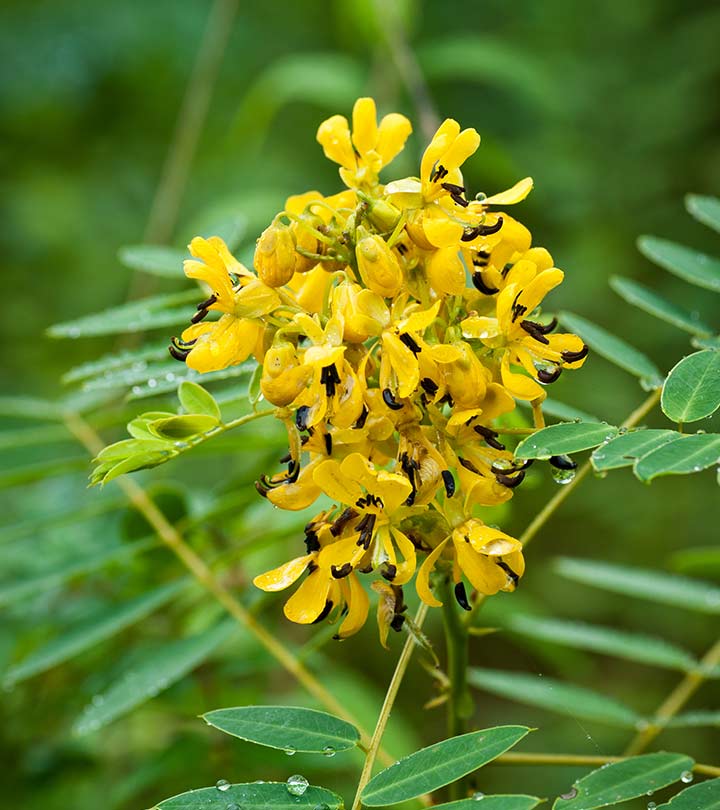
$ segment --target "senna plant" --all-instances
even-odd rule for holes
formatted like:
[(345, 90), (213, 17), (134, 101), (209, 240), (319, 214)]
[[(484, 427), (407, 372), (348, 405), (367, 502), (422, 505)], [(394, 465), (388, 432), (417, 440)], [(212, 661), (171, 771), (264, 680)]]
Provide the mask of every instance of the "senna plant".
[[(646, 750), (668, 728), (718, 726), (718, 712), (683, 712), (690, 695), (720, 674), (720, 641), (702, 657), (658, 638), (507, 607), (525, 572), (525, 548), (584, 477), (628, 467), (645, 484), (660, 476), (693, 474), (719, 466), (720, 434), (687, 429), (720, 409), (720, 341), (713, 327), (634, 281), (614, 276), (610, 285), (626, 302), (690, 334), (694, 350), (665, 372), (623, 339), (571, 312), (548, 313), (545, 297), (564, 280), (551, 255), (510, 212), (533, 188), (529, 177), (491, 196), (466, 187), (460, 167), (479, 148), (479, 133), (447, 118), (422, 153), (417, 175), (382, 182), (379, 175), (403, 149), (413, 126), (405, 116), (391, 112), (378, 121), (374, 100), (360, 97), (349, 120), (338, 114), (321, 123), (316, 138), (346, 187), (327, 197), (313, 190), (290, 197), (257, 240), (251, 267), (238, 260), (229, 234), (193, 238), (183, 270), (201, 289), (156, 296), (53, 327), (53, 337), (139, 332), (188, 324), (169, 344), (130, 348), (70, 370), (66, 380), (83, 385), (76, 397), (43, 415), (95, 454), (92, 485), (114, 484), (86, 503), (89, 510), (116, 510), (116, 486), (139, 518), (131, 541), (69, 561), (49, 575), (58, 584), (107, 565), (129, 566), (162, 543), (183, 566), (139, 596), (83, 621), (20, 658), (5, 675), (9, 687), (59, 665), (157, 611), (184, 600), (205, 606), (201, 625), (129, 661), (117, 681), (88, 704), (74, 727), (79, 736), (96, 731), (173, 684), (221, 650), (240, 626), (254, 645), (248, 659), (280, 666), (310, 693), (315, 705), (209, 705), (202, 719), (216, 731), (267, 749), (331, 758), (360, 751), (357, 770), (339, 785), (313, 785), (298, 771), (283, 781), (259, 781), (261, 769), (197, 788), (190, 773), (176, 796), (156, 803), (164, 810), (418, 806), (528, 810), (548, 798), (558, 810), (590, 810), (632, 800), (672, 810), (720, 807), (720, 763), (698, 763), (688, 754)], [(568, 652), (589, 651), (679, 672), (681, 682), (656, 711), (648, 712), (576, 684), (505, 669), (470, 666), (469, 650), (497, 626), (514, 638), (544, 639)], [(346, 655), (373, 608), (382, 648), (399, 633), (403, 647), (376, 721), (311, 670), (312, 645), (341, 640)], [(714, 616), (720, 613), (720, 588), (699, 580), (607, 562), (565, 557), (555, 562), (555, 576), (568, 582)], [(550, 385), (583, 365), (591, 351), (637, 377), (648, 397), (621, 425), (611, 425), (546, 397)], [(398, 759), (387, 750), (385, 734), (391, 711), (416, 647), (437, 694), (428, 706), (447, 709), (448, 735)], [(149, 491), (130, 474), (204, 456), (242, 454), (244, 481), (191, 510), (166, 490)], [(625, 731), (628, 740), (613, 753), (533, 753), (524, 746), (544, 733), (530, 717), (537, 708)], [(568, 789), (535, 797), (512, 781), (502, 793), (484, 794), (481, 769), (490, 763), (585, 767)], [(664, 240), (643, 236), (639, 249), (660, 266), (707, 291), (720, 292), (720, 261)], [(546, 465), (561, 488), (520, 537), (502, 529), (503, 505), (523, 495), (527, 473)], [(266, 629), (258, 614), (280, 610), (274, 593), (290, 590), (282, 611), (295, 624), (312, 626), (317, 640), (297, 653)], [(488, 725), (475, 721), (475, 692), (489, 692), (529, 707), (527, 722)], [(167, 273), (184, 255), (171, 249), (137, 245), (122, 252), (121, 261), (149, 272)], [(131, 392), (122, 412), (129, 436), (104, 447), (97, 433), (119, 386)], [(242, 543), (220, 554), (211, 536), (231, 513), (243, 514)], [(720, 200), (689, 196), (688, 209), (695, 218), (720, 232)], [(49, 579), (40, 573), (0, 593), (6, 603), (43, 590)], [(179, 407), (137, 412), (134, 401), (176, 391)], [(430, 608), (441, 611), (444, 643), (423, 629)], [(246, 551), (252, 583), (232, 581), (231, 571)], [(668, 421), (665, 428), (646, 428), (643, 421), (657, 405)], [(38, 403), (7, 401), (3, 407), (29, 413)], [(270, 568), (250, 568), (259, 545)], [(289, 536), (294, 551), (288, 562), (279, 555)], [(575, 454), (593, 452), (579, 468)]]

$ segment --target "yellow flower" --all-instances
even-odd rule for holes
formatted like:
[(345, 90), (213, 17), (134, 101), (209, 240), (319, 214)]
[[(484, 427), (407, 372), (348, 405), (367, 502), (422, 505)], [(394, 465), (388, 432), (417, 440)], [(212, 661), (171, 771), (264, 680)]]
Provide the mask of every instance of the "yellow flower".
[(339, 115), (333, 116), (322, 123), (317, 131), (317, 140), (322, 146), (326, 157), (340, 165), (339, 174), (349, 188), (375, 188), (380, 170), (391, 162), (403, 148), (412, 128), (408, 119), (397, 113), (385, 115), (378, 127), (375, 102), (370, 98), (360, 98), (355, 102), (352, 119), (353, 129), (351, 134), (346, 117)]
[[(507, 284), (497, 296), (495, 316), (470, 316), (461, 323), (464, 337), (478, 339), (487, 346), (500, 350), (501, 379), (508, 392), (519, 400), (543, 400), (547, 394), (539, 383), (548, 384), (556, 380), (564, 367), (577, 368), (583, 364), (588, 350), (580, 338), (571, 334), (550, 335), (557, 321), (544, 325), (528, 319), (547, 293), (562, 282), (563, 272), (555, 267), (538, 271), (537, 265), (529, 260), (522, 260), (513, 269), (515, 280)], [(523, 366), (530, 376), (513, 372), (512, 366)]]
[(394, 298), (403, 286), (403, 273), (397, 259), (385, 240), (379, 235), (371, 233), (361, 225), (357, 230), (358, 239), (355, 252), (359, 272), (365, 286), (380, 296), (387, 298)]
[[(280, 299), (275, 291), (261, 282), (232, 256), (224, 242), (218, 237), (205, 238), (194, 238), (189, 247), (191, 254), (202, 261), (186, 260), (183, 267), (187, 276), (205, 282), (212, 290), (210, 297), (199, 306), (192, 325), (183, 331), (181, 339), (174, 339), (170, 351), (173, 356), (186, 362), (189, 367), (201, 372), (215, 371), (245, 361), (252, 353), (262, 356), (262, 340), (265, 327), (262, 317), (280, 307)], [(209, 311), (218, 311), (223, 313), (218, 321), (202, 323)]]
[(332, 310), (343, 321), (343, 340), (349, 343), (363, 343), (371, 337), (377, 337), (390, 322), (390, 312), (382, 296), (369, 289), (364, 289), (354, 282), (350, 281), (345, 281), (334, 288), (332, 295)]
[(418, 573), (416, 585), (420, 598), (431, 607), (443, 604), (434, 596), (430, 587), (429, 578), (443, 552), (452, 554), (452, 579), (456, 583), (455, 594), (463, 608), (470, 609), (462, 581), (462, 574), (468, 579), (473, 588), (481, 594), (492, 595), (500, 591), (513, 591), (524, 572), (525, 565), (520, 542), (499, 530), (485, 525), (482, 521), (472, 518), (455, 528), (450, 537), (442, 541), (424, 561)]

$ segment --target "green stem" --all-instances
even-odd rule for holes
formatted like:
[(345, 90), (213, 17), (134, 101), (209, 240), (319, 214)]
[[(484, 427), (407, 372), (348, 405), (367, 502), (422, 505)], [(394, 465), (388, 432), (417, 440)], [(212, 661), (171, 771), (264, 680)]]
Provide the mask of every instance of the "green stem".
[[(474, 706), (472, 696), (467, 682), (468, 658), (468, 645), (469, 637), (466, 625), (460, 618), (453, 590), (451, 578), (447, 577), (439, 583), (443, 608), (443, 618), (445, 633), (447, 656), (447, 667), (450, 684), (450, 694), (447, 702), (448, 710), (448, 734), (451, 738), (467, 731), (467, 721), (472, 715)], [(466, 790), (463, 780), (458, 780), (450, 786), (450, 800), (465, 798)]]

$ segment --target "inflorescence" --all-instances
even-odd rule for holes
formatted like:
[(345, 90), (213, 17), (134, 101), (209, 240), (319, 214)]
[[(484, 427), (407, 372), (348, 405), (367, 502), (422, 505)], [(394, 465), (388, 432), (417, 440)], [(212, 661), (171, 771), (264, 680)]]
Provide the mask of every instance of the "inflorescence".
[[(327, 197), (314, 190), (291, 198), (258, 240), (252, 271), (235, 259), (219, 237), (193, 239), (184, 273), (207, 284), (211, 291), (180, 338), (172, 339), (171, 354), (199, 372), (218, 370), (254, 358), (262, 366), (261, 391), (288, 433), (287, 469), (257, 482), (257, 491), (280, 509), (305, 510), (323, 494), (335, 502), (305, 526), (305, 553), (253, 580), (264, 591), (281, 591), (304, 579), (285, 605), (286, 617), (301, 624), (341, 619), (336, 637), (346, 638), (364, 626), (370, 601), (358, 575), (379, 573), (371, 587), (379, 594), (378, 618), (383, 644), (389, 628), (400, 629), (404, 620), (403, 587), (414, 577), (419, 597), (433, 607), (441, 604), (431, 587), (431, 573), (440, 568), (453, 580), (458, 604), (471, 608), (464, 581), (482, 595), (514, 590), (525, 569), (520, 541), (481, 521), (481, 510), (508, 501), (526, 473), (499, 439), (496, 420), (512, 411), (519, 399), (532, 404), (536, 425), (541, 426), (544, 386), (583, 364), (588, 348), (573, 334), (553, 334), (557, 323), (537, 314), (544, 296), (564, 280), (546, 249), (531, 246), (531, 233), (504, 209), (524, 199), (533, 186), (529, 177), (496, 196), (468, 195), (459, 167), (479, 148), (480, 136), (449, 118), (442, 123), (422, 157), (419, 175), (381, 184), (378, 173), (402, 151), (412, 127), (401, 114), (386, 115), (378, 125), (374, 100), (361, 97), (353, 108), (352, 126), (339, 114), (322, 123), (316, 136), (327, 157), (337, 164), (346, 189)], [(205, 320), (210, 311), (220, 313), (219, 320)]]

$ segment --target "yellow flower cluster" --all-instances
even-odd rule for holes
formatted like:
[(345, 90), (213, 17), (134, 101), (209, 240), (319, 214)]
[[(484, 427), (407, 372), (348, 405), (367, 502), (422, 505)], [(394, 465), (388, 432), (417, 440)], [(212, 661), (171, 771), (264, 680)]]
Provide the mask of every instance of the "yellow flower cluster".
[[(257, 482), (258, 491), (277, 507), (300, 511), (326, 495), (335, 504), (314, 517), (305, 528), (306, 553), (254, 579), (264, 591), (280, 591), (303, 579), (284, 607), (287, 618), (302, 624), (341, 619), (337, 637), (353, 635), (367, 619), (370, 600), (357, 574), (380, 573), (372, 588), (379, 593), (381, 637), (403, 625), (403, 587), (415, 576), (419, 596), (430, 605), (441, 604), (432, 590), (431, 573), (438, 568), (454, 582), (457, 602), (470, 609), (464, 579), (482, 595), (514, 589), (525, 568), (519, 541), (481, 521), (479, 510), (508, 500), (526, 473), (500, 442), (492, 425), (521, 399), (531, 402), (539, 425), (545, 384), (555, 381), (563, 369), (581, 367), (588, 350), (576, 335), (551, 334), (557, 323), (539, 320), (536, 311), (544, 296), (564, 278), (545, 249), (531, 246), (531, 233), (503, 209), (524, 199), (533, 185), (529, 177), (497, 196), (468, 198), (459, 167), (479, 147), (480, 135), (449, 118), (440, 126), (421, 159), (420, 174), (382, 185), (378, 173), (402, 151), (412, 126), (403, 115), (389, 114), (378, 123), (373, 99), (360, 98), (353, 107), (352, 130), (344, 116), (333, 116), (321, 125), (316, 136), (327, 157), (336, 163), (347, 189), (327, 198), (315, 191), (292, 197), (257, 242), (254, 272), (237, 262), (220, 238), (193, 239), (185, 274), (206, 283), (213, 293), (199, 307), (194, 322), (171, 347), (171, 353), (201, 373), (227, 367), (253, 357), (262, 364), (261, 391), (289, 432), (288, 470)], [(219, 320), (204, 320), (209, 311), (221, 312)]]

